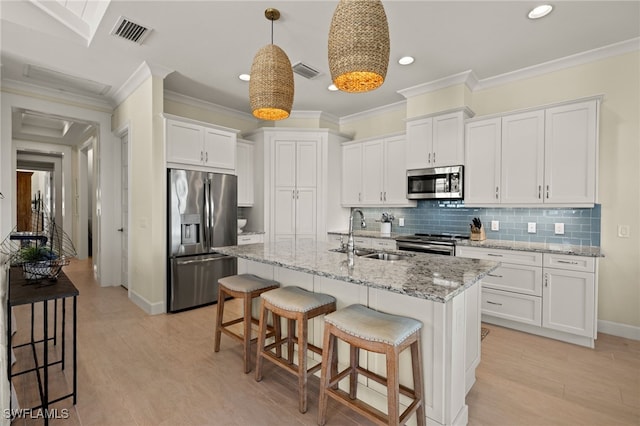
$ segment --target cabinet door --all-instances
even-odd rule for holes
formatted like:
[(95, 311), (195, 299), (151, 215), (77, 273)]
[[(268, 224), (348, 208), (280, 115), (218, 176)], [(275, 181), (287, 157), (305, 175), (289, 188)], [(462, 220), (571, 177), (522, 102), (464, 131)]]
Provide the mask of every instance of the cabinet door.
[(502, 117), (502, 131), (501, 160), (502, 164), (501, 183), (501, 199), (502, 203), (520, 204), (525, 203), (529, 204), (542, 203), (543, 180), (544, 174), (544, 110), (536, 111)]
[(544, 268), (543, 311), (542, 323), (543, 327), (588, 337), (595, 338), (594, 332), (595, 312), (595, 285), (594, 274), (590, 273), (548, 268)]
[(342, 204), (346, 206), (352, 206), (357, 205), (361, 202), (362, 180), (362, 143), (342, 145)]
[(463, 165), (465, 161), (464, 154), (464, 130), (463, 111), (447, 114), (433, 118), (433, 144), (431, 160), (431, 166), (440, 166)]
[(274, 160), (275, 164), (274, 171), (274, 185), (277, 187), (296, 187), (296, 141), (276, 140), (274, 144)]
[(544, 203), (595, 203), (596, 172), (596, 139), (597, 135), (596, 114), (596, 100), (577, 104), (556, 107), (547, 109), (545, 117), (545, 188)]
[(296, 189), (295, 204), (295, 232), (297, 236), (302, 236), (307, 235), (315, 238), (317, 225), (316, 190), (315, 188), (302, 188)]
[(254, 202), (253, 160), (253, 144), (237, 141), (237, 165), (236, 169), (237, 173), (238, 203), (239, 206), (253, 206)]
[(465, 144), (466, 152), (466, 163), (464, 171), (464, 192), (465, 204), (479, 203), (484, 204), (500, 203), (500, 196), (501, 148), (501, 118), (473, 122), (466, 124), (466, 140)]
[(274, 191), (274, 215), (273, 219), (274, 227), (274, 234), (277, 239), (280, 236), (294, 236), (295, 234), (296, 219), (295, 212), (295, 188), (291, 187), (276, 187)]
[(433, 118), (427, 118), (408, 122), (406, 127), (407, 131), (406, 138), (407, 138), (406, 153), (406, 169), (417, 169), (426, 168), (432, 166), (431, 161), (431, 156), (433, 136)]
[(384, 162), (383, 153), (383, 140), (377, 140), (363, 143), (363, 171), (362, 194), (362, 204), (381, 204), (383, 200), (383, 166)]
[(296, 144), (296, 187), (317, 188), (317, 156), (318, 143), (314, 141), (298, 141)]
[(384, 144), (384, 179), (383, 202), (386, 204), (407, 204), (408, 202), (406, 195), (407, 191), (407, 182), (405, 160), (406, 162), (405, 151), (406, 144), (404, 136), (399, 137), (385, 139)]
[(210, 167), (235, 171), (236, 165), (236, 135), (228, 132), (205, 128), (204, 131), (204, 162), (206, 166)]
[(204, 161), (203, 140), (203, 128), (197, 125), (170, 120), (167, 120), (167, 162), (171, 162), (196, 165), (202, 165)]

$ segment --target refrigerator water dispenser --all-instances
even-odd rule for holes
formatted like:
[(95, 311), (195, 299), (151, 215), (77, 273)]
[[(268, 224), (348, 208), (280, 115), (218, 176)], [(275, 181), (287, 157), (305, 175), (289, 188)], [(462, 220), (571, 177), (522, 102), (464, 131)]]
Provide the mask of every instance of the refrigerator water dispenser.
[(191, 215), (182, 215), (181, 226), (181, 244), (183, 245), (196, 244), (200, 242), (199, 236), (200, 234), (200, 217), (196, 214)]

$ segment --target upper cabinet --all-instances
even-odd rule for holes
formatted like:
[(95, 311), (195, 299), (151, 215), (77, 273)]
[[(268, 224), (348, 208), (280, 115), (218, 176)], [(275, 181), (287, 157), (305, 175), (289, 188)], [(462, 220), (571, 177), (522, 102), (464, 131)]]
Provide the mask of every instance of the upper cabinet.
[(237, 165), (236, 169), (237, 173), (238, 189), (238, 207), (251, 207), (254, 203), (254, 147), (251, 141), (237, 140)]
[(465, 205), (532, 205), (590, 207), (596, 202), (597, 136), (598, 98), (581, 102), (569, 103), (552, 107), (467, 122), (465, 140), (466, 162), (465, 173)]
[(173, 116), (166, 115), (166, 139), (167, 155), (166, 160), (169, 165), (184, 166), (199, 170), (219, 171), (225, 173), (235, 173), (236, 165), (236, 147), (237, 131), (230, 129)]
[(342, 205), (347, 206), (415, 206), (417, 202), (406, 199), (406, 176), (405, 155), (406, 143), (404, 135), (383, 138), (343, 143), (342, 150)]
[(465, 165), (464, 150), (464, 121), (474, 114), (469, 109), (465, 108), (457, 111), (437, 115), (414, 118), (407, 122), (406, 169), (418, 169), (443, 166)]

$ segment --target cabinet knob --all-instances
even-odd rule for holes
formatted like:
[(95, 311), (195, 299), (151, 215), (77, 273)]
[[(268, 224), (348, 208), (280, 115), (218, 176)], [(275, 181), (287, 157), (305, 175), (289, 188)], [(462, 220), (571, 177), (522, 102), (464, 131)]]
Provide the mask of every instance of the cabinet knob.
[(546, 198), (549, 199), (549, 194), (550, 190), (549, 185), (546, 185)]
[(496, 186), (495, 196), (496, 200), (499, 199), (499, 188), (500, 187)]
[(431, 154), (429, 151), (428, 156), (428, 163), (431, 163)]
[(387, 202), (385, 201), (387, 201), (386, 192), (385, 190), (383, 198), (385, 199), (383, 201)]
[(548, 287), (548, 273), (545, 273), (544, 278), (544, 286), (547, 287)]
[(433, 152), (433, 163), (436, 163), (436, 154), (437, 153)]
[(541, 194), (542, 186), (540, 185), (538, 185), (538, 199), (541, 199)]

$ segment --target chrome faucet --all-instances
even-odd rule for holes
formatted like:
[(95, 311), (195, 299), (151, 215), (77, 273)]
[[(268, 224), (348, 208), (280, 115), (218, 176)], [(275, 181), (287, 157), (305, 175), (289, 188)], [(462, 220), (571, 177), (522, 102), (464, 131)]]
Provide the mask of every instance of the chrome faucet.
[(361, 227), (366, 229), (366, 225), (365, 218), (363, 212), (359, 209), (353, 209), (350, 216), (349, 229), (348, 241), (347, 248), (347, 252), (351, 257), (355, 251), (354, 241), (353, 236), (353, 217), (356, 212), (360, 214), (361, 218)]

